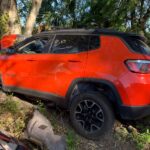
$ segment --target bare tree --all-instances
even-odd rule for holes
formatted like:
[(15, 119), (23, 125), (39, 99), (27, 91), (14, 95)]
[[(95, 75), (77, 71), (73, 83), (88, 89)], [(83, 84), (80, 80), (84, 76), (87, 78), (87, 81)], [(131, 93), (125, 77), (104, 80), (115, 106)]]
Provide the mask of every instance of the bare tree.
[(40, 6), (41, 8), (42, 0), (32, 0), (32, 8), (29, 15), (27, 19), (27, 21), (25, 29), (25, 34), (26, 36), (30, 36), (32, 33), (34, 27), (35, 21), (36, 23), (36, 18), (39, 12)]

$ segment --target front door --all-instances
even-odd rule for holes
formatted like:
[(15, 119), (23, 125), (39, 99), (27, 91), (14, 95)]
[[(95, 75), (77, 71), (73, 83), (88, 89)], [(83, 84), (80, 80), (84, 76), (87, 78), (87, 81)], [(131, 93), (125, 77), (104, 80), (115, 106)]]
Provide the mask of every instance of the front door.
[(22, 91), (27, 89), (34, 90), (35, 85), (36, 86), (35, 82), (37, 75), (39, 65), (38, 60), (39, 58), (43, 59), (45, 54), (48, 53), (50, 42), (52, 38), (53, 37), (38, 37), (34, 38), (30, 38), (26, 40), (19, 44), (20, 45), (16, 47), (17, 51), (17, 53), (12, 55), (9, 55), (1, 56), (0, 59), (2, 59), (5, 64), (5, 69), (3, 69), (2, 74), (2, 79), (4, 88), (9, 88), (14, 91), (19, 92), (16, 90), (22, 90)]

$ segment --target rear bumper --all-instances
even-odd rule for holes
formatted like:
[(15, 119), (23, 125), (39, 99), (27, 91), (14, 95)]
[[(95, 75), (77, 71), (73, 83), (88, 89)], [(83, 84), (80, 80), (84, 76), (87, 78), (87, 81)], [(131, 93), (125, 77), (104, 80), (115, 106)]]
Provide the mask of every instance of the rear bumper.
[(123, 106), (120, 107), (120, 114), (122, 118), (122, 119), (131, 120), (135, 120), (148, 116), (150, 116), (150, 105), (145, 105), (147, 106), (139, 106), (135, 107)]

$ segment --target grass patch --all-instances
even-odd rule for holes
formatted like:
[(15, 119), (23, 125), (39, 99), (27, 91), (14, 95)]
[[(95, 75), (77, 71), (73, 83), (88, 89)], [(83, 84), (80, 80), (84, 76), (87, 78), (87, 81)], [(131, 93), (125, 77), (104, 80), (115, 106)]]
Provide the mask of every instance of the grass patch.
[(12, 95), (8, 95), (10, 96), (7, 96), (6, 100), (1, 103), (0, 104), (0, 114), (7, 113), (5, 112), (10, 112), (10, 113), (15, 115), (18, 111), (19, 113), (19, 109), (18, 104), (17, 102), (12, 100)]
[(129, 141), (135, 144), (136, 149), (139, 150), (150, 150), (150, 118), (143, 118), (142, 120), (138, 120), (131, 123), (130, 121), (131, 124), (125, 125), (122, 126), (117, 128), (116, 126), (115, 130), (115, 136), (118, 140), (123, 141), (127, 141), (127, 142)]
[(138, 129), (138, 133), (137, 134), (133, 134), (132, 136), (134, 141), (135, 141), (137, 149), (141, 150), (141, 149), (145, 150), (143, 149), (147, 149), (147, 146), (149, 150), (150, 148), (150, 117), (146, 117), (148, 118), (143, 118), (142, 120), (136, 123), (136, 128)]
[(66, 139), (67, 145), (68, 150), (76, 150), (76, 136), (73, 130), (68, 130), (66, 135)]
[(5, 99), (5, 100), (0, 103), (0, 129), (6, 131), (10, 133), (14, 136), (16, 137), (20, 137), (22, 133), (22, 132), (24, 129), (26, 124), (25, 123), (26, 120), (28, 116), (29, 110), (27, 109), (22, 109), (21, 105), (20, 107), (20, 102), (13, 99), (13, 95), (7, 95)]
[(44, 104), (45, 103), (40, 102), (42, 101), (37, 101), (37, 107), (40, 113), (41, 113), (46, 116), (48, 115), (48, 113)]
[(58, 117), (56, 113), (57, 112), (51, 112), (50, 117), (51, 118), (49, 118), (51, 123), (53, 127), (53, 128), (57, 129), (56, 128), (58, 129), (59, 128), (58, 124), (59, 124), (57, 120), (58, 120), (57, 117)]
[[(142, 150), (147, 149), (148, 146), (150, 146), (150, 125), (149, 125), (145, 123), (145, 124), (141, 122), (142, 123), (137, 124), (137, 126), (136, 126), (139, 130), (138, 132), (131, 135), (131, 136), (133, 140), (136, 144), (136, 146), (138, 150)], [(146, 122), (148, 122), (150, 118), (146, 118), (144, 119), (148, 121)], [(150, 150), (150, 147), (149, 148)]]
[(146, 148), (150, 143), (150, 133), (140, 133), (142, 134), (138, 134), (133, 136), (133, 140), (135, 141), (137, 149), (139, 150), (143, 149), (147, 149)]

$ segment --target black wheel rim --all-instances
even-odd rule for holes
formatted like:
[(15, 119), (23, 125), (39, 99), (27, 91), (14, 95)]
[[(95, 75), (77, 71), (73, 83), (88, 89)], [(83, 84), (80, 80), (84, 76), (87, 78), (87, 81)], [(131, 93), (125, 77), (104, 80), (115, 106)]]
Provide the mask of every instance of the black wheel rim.
[(77, 106), (75, 110), (75, 118), (76, 120), (82, 128), (83, 129), (87, 132), (91, 133), (95, 132), (99, 130), (101, 130), (101, 128), (104, 122), (104, 114), (102, 109), (101, 106), (92, 100), (84, 100), (80, 102)]

